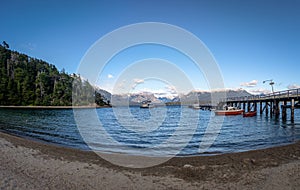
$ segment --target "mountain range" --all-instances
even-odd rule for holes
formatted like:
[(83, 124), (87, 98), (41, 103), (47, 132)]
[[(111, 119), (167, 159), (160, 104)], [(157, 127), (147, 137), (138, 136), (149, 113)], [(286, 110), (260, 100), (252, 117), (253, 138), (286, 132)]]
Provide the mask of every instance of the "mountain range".
[(184, 102), (188, 104), (194, 104), (197, 97), (200, 104), (210, 104), (211, 102), (212, 96), (215, 97), (222, 97), (222, 95), (226, 94), (226, 97), (239, 97), (253, 95), (243, 89), (233, 90), (227, 90), (211, 91), (213, 92), (208, 91), (204, 91), (196, 90), (180, 96), (169, 98), (170, 97), (165, 97), (157, 96), (153, 93), (149, 92), (144, 92), (129, 94), (116, 94), (112, 95), (112, 94), (102, 89), (98, 88), (96, 90), (102, 95), (104, 99), (108, 101), (113, 105), (129, 105), (140, 105), (141, 102), (146, 101), (150, 101), (154, 104), (177, 103)]

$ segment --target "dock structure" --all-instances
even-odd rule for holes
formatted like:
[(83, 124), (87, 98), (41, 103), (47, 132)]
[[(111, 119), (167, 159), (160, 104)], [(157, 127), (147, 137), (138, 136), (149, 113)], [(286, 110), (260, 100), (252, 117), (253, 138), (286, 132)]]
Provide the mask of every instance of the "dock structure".
[(221, 107), (226, 104), (232, 106), (239, 107), (245, 110), (245, 112), (253, 111), (257, 111), (259, 104), (259, 112), (261, 115), (264, 114), (267, 116), (278, 118), (280, 117), (280, 111), (281, 113), (282, 121), (287, 121), (287, 110), (290, 109), (290, 120), (293, 124), (294, 120), (294, 111), (296, 108), (300, 108), (300, 88), (294, 89), (283, 91), (278, 91), (270, 94), (262, 95), (255, 95), (239, 97), (230, 97), (220, 101), (218, 106)]

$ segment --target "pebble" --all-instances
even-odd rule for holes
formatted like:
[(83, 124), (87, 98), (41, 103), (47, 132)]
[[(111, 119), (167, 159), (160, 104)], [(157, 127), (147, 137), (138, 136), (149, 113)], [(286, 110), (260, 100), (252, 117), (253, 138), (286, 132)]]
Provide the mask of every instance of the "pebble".
[(243, 162), (246, 164), (250, 162), (250, 159), (249, 158), (245, 158), (244, 160), (243, 158)]
[(256, 160), (255, 159), (251, 159), (251, 163), (254, 164), (256, 164)]
[(279, 166), (278, 162), (271, 162), (271, 166)]

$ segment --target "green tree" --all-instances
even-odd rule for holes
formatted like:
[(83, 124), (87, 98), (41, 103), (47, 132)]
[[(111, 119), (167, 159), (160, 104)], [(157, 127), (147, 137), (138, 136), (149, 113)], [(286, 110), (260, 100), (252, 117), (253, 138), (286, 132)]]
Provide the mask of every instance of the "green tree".
[(72, 95), (75, 97), (73, 101), (75, 105), (91, 105), (95, 103), (95, 97), (97, 98), (96, 103), (100, 105), (104, 105), (107, 104), (103, 100), (101, 94), (95, 94), (95, 91), (92, 85), (86, 80), (82, 80), (80, 76), (75, 74), (70, 75), (66, 73), (64, 68), (60, 73), (54, 65), (38, 59), (32, 58), (24, 54), (9, 50), (8, 44), (4, 41), (0, 47), (0, 105), (58, 105), (62, 106), (67, 105), (72, 105)]
[(3, 41), (2, 43), (4, 48), (9, 49), (9, 45), (5, 42), (7, 41)]

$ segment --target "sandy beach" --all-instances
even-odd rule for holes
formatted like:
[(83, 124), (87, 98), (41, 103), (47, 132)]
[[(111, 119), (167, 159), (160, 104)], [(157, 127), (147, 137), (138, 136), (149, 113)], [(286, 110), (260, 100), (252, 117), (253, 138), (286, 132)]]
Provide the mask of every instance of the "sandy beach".
[(273, 189), (299, 189), (300, 185), (300, 141), (290, 145), (246, 152), (213, 156), (176, 157), (163, 164), (149, 168), (139, 169), (126, 168), (113, 165), (104, 160), (94, 153), (89, 151), (84, 151), (46, 144), (2, 133), (0, 133), (0, 190), (13, 189), (71, 189)]

